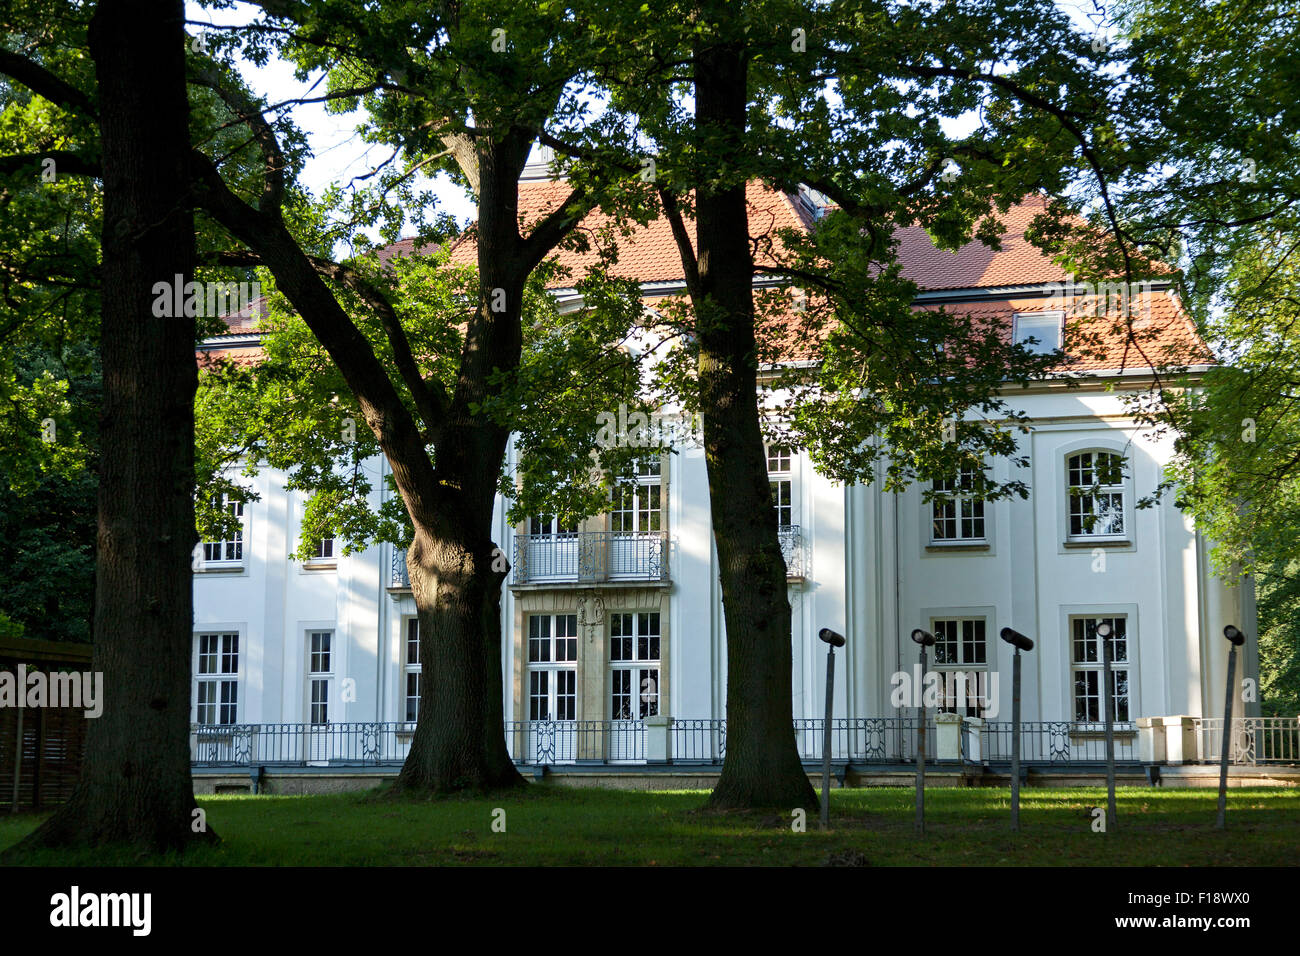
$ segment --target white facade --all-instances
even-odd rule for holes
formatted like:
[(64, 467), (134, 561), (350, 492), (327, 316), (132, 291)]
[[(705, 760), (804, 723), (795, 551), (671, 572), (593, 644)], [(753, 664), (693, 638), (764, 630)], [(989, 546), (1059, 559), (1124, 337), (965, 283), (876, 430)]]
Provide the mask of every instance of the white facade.
[[(898, 716), (890, 695), (896, 673), (911, 672), (917, 650), (907, 636), (917, 626), (955, 639), (942, 647), (949, 668), (998, 674), (988, 716), (1011, 719), (1011, 648), (997, 636), (1008, 625), (1034, 638), (1036, 647), (1024, 656), (1023, 720), (1094, 723), (1099, 661), (1083, 621), (1105, 619), (1122, 628), (1127, 704), (1117, 716), (1126, 722), (1159, 715), (1215, 716), (1222, 706), (1227, 650), (1221, 627), (1230, 622), (1254, 633), (1250, 587), (1227, 587), (1210, 573), (1205, 542), (1170, 501), (1142, 511), (1134, 503), (1157, 484), (1172, 443), (1138, 430), (1109, 386), (1142, 387), (1143, 374), (1101, 376), (1078, 390), (1050, 383), (1016, 393), (1015, 403), (1033, 419), (1032, 433), (1021, 438), (1032, 467), (1015, 471), (1033, 489), (1029, 499), (983, 503), (982, 526), (958, 505), (936, 540), (934, 509), (915, 487), (897, 496), (873, 486), (837, 486), (816, 473), (806, 456), (794, 452), (773, 479), (790, 482), (785, 542), (791, 556), (794, 716), (822, 716), (826, 651), (816, 632), (830, 626), (849, 638), (837, 661), (835, 715), (850, 718)], [(600, 515), (549, 538), (519, 538), (533, 528), (507, 526), (499, 502), (494, 537), (515, 565), (502, 598), (505, 719), (613, 720), (658, 714), (679, 719), (726, 717), (725, 633), (703, 455), (686, 446), (661, 461), (657, 510), (649, 489), (622, 515)], [(416, 609), (408, 588), (393, 587), (394, 548), (385, 544), (304, 564), (293, 559), (304, 499), (284, 489), (284, 476), (267, 469), (253, 483), (261, 499), (246, 506), (241, 546), (210, 549), (195, 573), (195, 722), (248, 724), (406, 721), (412, 673), (407, 643)], [(1108, 492), (1122, 498), (1122, 532), (1071, 538), (1070, 458), (1097, 452), (1123, 454), (1129, 463), (1122, 484)], [(667, 565), (658, 575), (652, 558), (660, 536), (667, 541)], [(1009, 462), (989, 462), (997, 478), (1011, 478)], [(1255, 655), (1246, 654), (1243, 677), (1257, 677)], [(378, 490), (385, 461), (367, 462)], [(601, 560), (579, 571), (579, 552)]]

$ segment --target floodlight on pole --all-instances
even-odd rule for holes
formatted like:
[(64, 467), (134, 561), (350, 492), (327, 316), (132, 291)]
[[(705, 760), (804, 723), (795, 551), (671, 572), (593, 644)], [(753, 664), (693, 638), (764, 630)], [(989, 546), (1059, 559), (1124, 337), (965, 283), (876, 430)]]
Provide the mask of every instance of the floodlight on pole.
[(916, 775), (916, 811), (915, 828), (918, 833), (924, 833), (924, 797), (926, 725), (925, 718), (924, 690), (927, 666), (927, 648), (935, 644), (935, 637), (930, 632), (917, 627), (911, 633), (911, 638), (920, 648), (920, 663), (921, 679), (918, 691), (918, 733)]
[(828, 645), (823, 742), (823, 758), (821, 804), (820, 809), (820, 825), (823, 830), (829, 828), (829, 801), (834, 675), (834, 651), (836, 647), (844, 647), (846, 643), (845, 636), (829, 628), (822, 628), (818, 634), (819, 638)]
[(1232, 715), (1235, 681), (1237, 648), (1245, 643), (1245, 635), (1233, 625), (1226, 625), (1224, 629), (1224, 636), (1230, 643), (1227, 667), (1227, 686), (1225, 698), (1225, 711), (1221, 741), (1220, 772), (1219, 791), (1216, 824), (1217, 829), (1226, 829), (1226, 799), (1229, 756), (1232, 745)]
[(1013, 647), (1012, 734), (1011, 803), (1011, 829), (1015, 832), (1019, 831), (1020, 777), (1021, 689), (1021, 650), (1027, 651), (1033, 648), (1034, 642), (1027, 636), (1009, 627), (1004, 627), (1000, 632), (1001, 639)]

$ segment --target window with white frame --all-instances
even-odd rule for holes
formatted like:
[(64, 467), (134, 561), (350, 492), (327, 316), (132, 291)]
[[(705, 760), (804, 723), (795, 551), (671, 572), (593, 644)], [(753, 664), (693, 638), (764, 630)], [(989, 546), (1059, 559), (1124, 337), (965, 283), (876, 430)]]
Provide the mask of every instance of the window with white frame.
[(934, 655), (934, 669), (941, 673), (939, 708), (941, 712), (956, 712), (961, 699), (965, 701), (964, 716), (982, 717), (988, 707), (986, 619), (982, 618), (945, 618), (932, 620), (932, 632), (935, 638)]
[(661, 466), (658, 458), (640, 464), (634, 475), (618, 483), (613, 490), (613, 498), (610, 515), (612, 531), (618, 533), (645, 532), (657, 532), (661, 530)]
[(202, 633), (196, 635), (195, 700), (196, 723), (204, 725), (230, 725), (238, 723), (239, 634), (234, 632)]
[(528, 615), (528, 658), (527, 667), (529, 719), (537, 721), (556, 720), (568, 721), (576, 719), (576, 700), (577, 614), (572, 614)]
[(578, 523), (577, 519), (563, 520), (551, 515), (533, 516), (529, 520), (528, 531), (529, 535), (550, 535), (554, 536), (576, 534), (578, 530)]
[(1067, 495), (1067, 533), (1070, 538), (1090, 539), (1123, 537), (1126, 531), (1126, 513), (1124, 459), (1117, 453), (1099, 450), (1090, 450), (1069, 454), (1066, 459)]
[(935, 495), (931, 502), (932, 526), (931, 536), (932, 542), (983, 542), (986, 538), (985, 502), (976, 494), (978, 470), (972, 467), (962, 467), (956, 478), (935, 480), (932, 485)]
[(1064, 313), (1058, 312), (1016, 314), (1014, 318), (1014, 342), (1033, 354), (1049, 354), (1062, 348)]
[(1114, 720), (1127, 723), (1130, 719), (1129, 683), (1131, 664), (1128, 653), (1130, 640), (1126, 617), (1117, 615), (1105, 617), (1075, 617), (1071, 619), (1071, 660), (1074, 708), (1074, 720), (1079, 723), (1103, 723), (1105, 714), (1102, 692), (1104, 663), (1102, 642), (1096, 631), (1104, 623), (1111, 627), (1110, 646), (1112, 661), (1111, 691), (1114, 702)]
[(638, 719), (658, 715), (660, 695), (660, 616), (658, 612), (614, 613), (610, 615), (611, 720)]
[(308, 723), (315, 725), (329, 724), (329, 705), (333, 680), (332, 631), (323, 630), (308, 632)]
[(234, 533), (232, 538), (215, 541), (203, 541), (204, 563), (231, 563), (242, 562), (243, 558), (242, 524), (244, 513), (244, 502), (232, 499), (229, 495), (220, 495), (213, 498), (213, 506), (219, 510), (229, 511), (239, 521), (240, 526)]
[(334, 558), (334, 551), (335, 539), (332, 537), (322, 537), (314, 540), (312, 555), (311, 560), (329, 560)]
[(403, 653), (404, 721), (415, 722), (418, 718), (421, 696), (421, 668), (419, 621), (417, 617), (407, 619)]
[(779, 529), (792, 527), (794, 514), (792, 496), (792, 461), (790, 449), (778, 446), (768, 446), (767, 451), (767, 467), (773, 504), (776, 511)]

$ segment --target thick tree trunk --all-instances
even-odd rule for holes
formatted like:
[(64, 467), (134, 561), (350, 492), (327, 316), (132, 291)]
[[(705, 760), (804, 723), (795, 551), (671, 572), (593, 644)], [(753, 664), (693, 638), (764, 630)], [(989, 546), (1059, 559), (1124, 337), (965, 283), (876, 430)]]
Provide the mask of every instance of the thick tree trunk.
[[(745, 183), (738, 182), (723, 189), (697, 191), (696, 206), (700, 298), (694, 303), (698, 325), (700, 393), (712, 519), (719, 560), (727, 643), (727, 750), (722, 772), (708, 803), (716, 808), (815, 808), (818, 800), (798, 757), (793, 730), (792, 695), (791, 611), (757, 408), (757, 374), (752, 286), (753, 266), (748, 234)], [(722, 135), (743, 150), (747, 70), (740, 45), (712, 45), (696, 51), (696, 120), (702, 135)]]
[(184, 62), (183, 5), (177, 0), (162, 4), (140, 0), (102, 0), (91, 22), (90, 43), (98, 80), (104, 195), (101, 350), (104, 386), (98, 516), (93, 669), (104, 674), (105, 699), (102, 716), (90, 722), (81, 778), (68, 803), (17, 848), (129, 843), (151, 851), (173, 850), (213, 838), (212, 831), (197, 829), (189, 759), (192, 629), (191, 552), (196, 540), (193, 507), (194, 320), (182, 316), (154, 317), (153, 285), (191, 279), (195, 248), (188, 173), (189, 142)]
[(485, 791), (524, 783), (508, 754), (505, 743), (502, 702), (500, 596), (504, 572), (494, 571), (491, 545), (474, 550), (419, 534), (408, 554), (408, 567), (420, 621), (423, 674), (419, 719), (411, 750), (397, 781), (398, 791), (415, 792)]
[(473, 408), (491, 397), (493, 375), (518, 368), (522, 346), (522, 288), (531, 268), (520, 259), (517, 204), (516, 138), (508, 135), (503, 142), (479, 143), (479, 202), (478, 243), (480, 306), (467, 330), (459, 377), (447, 422), (438, 429), (435, 466), (443, 496), (437, 512), (416, 523), (416, 536), (407, 558), (421, 629), (422, 688), (418, 727), (396, 787), (401, 791), (443, 792), (519, 786), (524, 782), (509, 756), (505, 744), (500, 611), (501, 590), (508, 566), (490, 539), (496, 486), (509, 431)]

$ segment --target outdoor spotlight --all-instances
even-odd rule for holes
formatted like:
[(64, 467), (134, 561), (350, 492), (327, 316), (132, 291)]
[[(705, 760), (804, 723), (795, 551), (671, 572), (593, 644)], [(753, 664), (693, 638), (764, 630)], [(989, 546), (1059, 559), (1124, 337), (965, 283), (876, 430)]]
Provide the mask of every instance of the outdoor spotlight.
[(819, 638), (824, 642), (835, 647), (843, 647), (846, 642), (846, 638), (841, 634), (829, 628), (822, 628), (819, 632)]
[(935, 639), (933, 635), (927, 631), (917, 628), (912, 631), (911, 638), (914, 642), (923, 646), (931, 646), (935, 644)]
[(1228, 640), (1235, 646), (1241, 646), (1245, 640), (1245, 635), (1232, 625), (1227, 625), (1224, 629), (1224, 637)]
[(1009, 627), (1003, 627), (1000, 632), (1001, 639), (1017, 648), (1017, 649), (1027, 651), (1032, 649), (1034, 645), (1032, 639)]

